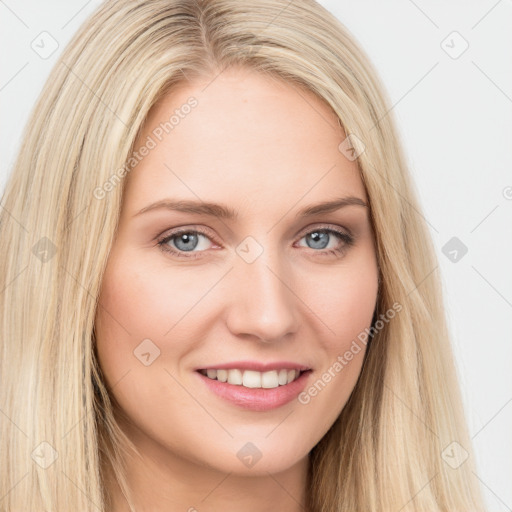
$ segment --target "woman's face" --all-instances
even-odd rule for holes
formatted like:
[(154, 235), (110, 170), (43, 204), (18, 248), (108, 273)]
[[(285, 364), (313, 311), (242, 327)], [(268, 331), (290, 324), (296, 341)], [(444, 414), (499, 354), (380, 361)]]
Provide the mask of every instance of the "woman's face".
[[(356, 163), (337, 148), (346, 138), (333, 112), (316, 96), (245, 70), (227, 70), (214, 80), (181, 85), (154, 107), (135, 146), (138, 163), (128, 174), (118, 232), (103, 279), (96, 324), (98, 357), (107, 382), (125, 418), (121, 425), (140, 451), (169, 465), (187, 462), (241, 475), (275, 473), (303, 461), (337, 418), (354, 387), (362, 366), (364, 349), (354, 350), (353, 340), (370, 325), (377, 299), (378, 269), (368, 208), (352, 198), (346, 205), (327, 209), (317, 205), (351, 197), (367, 204), (367, 197)], [(293, 368), (309, 369), (293, 382)], [(215, 381), (199, 372), (208, 368)]]

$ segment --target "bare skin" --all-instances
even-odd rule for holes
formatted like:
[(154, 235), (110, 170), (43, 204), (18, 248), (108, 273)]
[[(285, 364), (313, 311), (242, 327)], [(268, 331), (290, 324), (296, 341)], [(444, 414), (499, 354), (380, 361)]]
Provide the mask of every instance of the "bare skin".
[[(302, 218), (296, 214), (305, 207), (349, 196), (369, 202), (356, 165), (337, 149), (345, 137), (334, 113), (314, 95), (244, 69), (226, 70), (205, 88), (209, 80), (184, 84), (174, 90), (154, 107), (135, 147), (139, 148), (162, 122), (194, 95), (198, 103), (128, 175), (118, 234), (109, 257), (101, 291), (96, 326), (99, 359), (106, 380), (125, 418), (122, 428), (141, 454), (127, 459), (128, 480), (137, 511), (262, 512), (270, 509), (285, 512), (304, 511), (308, 455), (338, 417), (357, 381), (363, 361), (364, 347), (333, 377), (332, 366), (347, 351), (358, 334), (370, 326), (377, 299), (378, 273), (374, 241), (368, 207), (356, 204)], [(292, 361), (311, 367), (306, 390), (331, 369), (331, 381), (305, 404), (295, 398), (281, 407), (263, 411), (246, 410), (212, 393), (196, 369), (239, 360), (267, 362)], [(159, 208), (137, 215), (140, 209), (166, 198), (222, 203), (238, 213), (236, 220)], [(251, 468), (237, 455), (250, 442), (262, 456)], [(125, 498), (112, 483), (113, 512), (129, 510)], [(164, 251), (157, 243), (178, 229), (187, 228), (190, 237), (176, 236), (164, 245), (182, 256)], [(133, 354), (146, 338), (145, 362), (159, 354), (148, 366)], [(352, 245), (331, 231), (319, 232), (331, 228), (352, 236)], [(245, 255), (258, 255), (249, 264)]]

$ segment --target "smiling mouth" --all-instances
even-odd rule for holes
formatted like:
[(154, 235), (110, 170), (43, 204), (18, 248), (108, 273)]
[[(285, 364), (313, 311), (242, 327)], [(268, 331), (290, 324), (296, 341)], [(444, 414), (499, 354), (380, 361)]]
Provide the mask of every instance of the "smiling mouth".
[(241, 386), (248, 388), (257, 388), (270, 389), (285, 386), (298, 379), (301, 374), (312, 370), (286, 369), (274, 370), (263, 372), (251, 370), (233, 369), (200, 369), (198, 372), (210, 379), (229, 384)]

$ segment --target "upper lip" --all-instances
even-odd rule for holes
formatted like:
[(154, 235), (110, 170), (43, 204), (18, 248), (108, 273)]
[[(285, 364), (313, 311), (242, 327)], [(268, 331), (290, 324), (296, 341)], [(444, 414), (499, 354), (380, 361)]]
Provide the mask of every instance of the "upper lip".
[(262, 372), (284, 369), (297, 369), (301, 371), (311, 370), (310, 367), (302, 364), (288, 361), (269, 362), (265, 363), (257, 361), (239, 361), (220, 363), (197, 368), (196, 370), (219, 369), (233, 369), (250, 370)]

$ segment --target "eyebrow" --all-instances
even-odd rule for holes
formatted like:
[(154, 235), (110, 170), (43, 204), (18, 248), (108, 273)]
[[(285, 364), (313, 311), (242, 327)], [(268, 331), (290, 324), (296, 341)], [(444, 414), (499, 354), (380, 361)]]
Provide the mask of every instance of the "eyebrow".
[[(236, 220), (238, 216), (237, 212), (225, 205), (210, 202), (190, 200), (182, 200), (164, 199), (153, 203), (143, 208), (132, 216), (135, 217), (150, 211), (158, 209), (164, 209), (169, 210), (215, 217), (228, 220)], [(347, 206), (359, 206), (368, 207), (367, 203), (355, 196), (346, 196), (337, 199), (308, 206), (300, 210), (296, 215), (297, 218), (303, 218), (321, 214), (330, 213)]]

